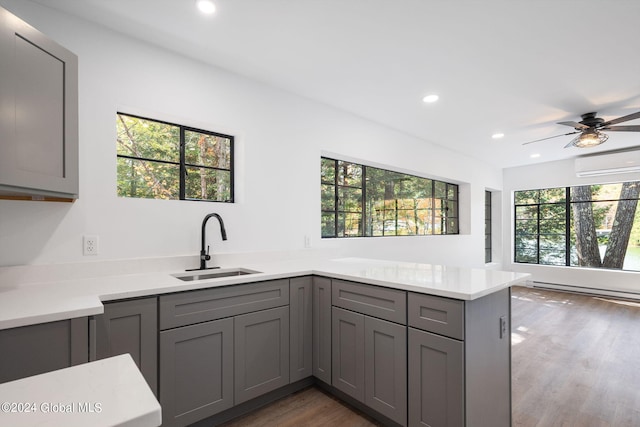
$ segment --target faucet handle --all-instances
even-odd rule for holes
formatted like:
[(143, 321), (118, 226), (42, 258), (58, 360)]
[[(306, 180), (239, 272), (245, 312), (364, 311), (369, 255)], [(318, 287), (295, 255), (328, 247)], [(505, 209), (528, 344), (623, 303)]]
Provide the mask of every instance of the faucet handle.
[(205, 256), (205, 260), (207, 260), (207, 261), (211, 259), (211, 255), (210, 257), (209, 252), (210, 247), (211, 246), (207, 245), (207, 250)]

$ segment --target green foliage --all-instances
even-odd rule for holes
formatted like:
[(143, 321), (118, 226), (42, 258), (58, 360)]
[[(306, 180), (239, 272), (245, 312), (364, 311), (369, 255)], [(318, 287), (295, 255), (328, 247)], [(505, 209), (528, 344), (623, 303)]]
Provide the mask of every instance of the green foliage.
[[(615, 216), (621, 192), (622, 184), (618, 183), (577, 188), (574, 192), (570, 190), (571, 200), (567, 204), (567, 195), (565, 187), (536, 190), (514, 191), (515, 225), (515, 262), (548, 264), (553, 265), (565, 265), (568, 256), (570, 260), (570, 265), (577, 265), (579, 261), (576, 252), (577, 235), (573, 217), (576, 211), (591, 218), (596, 230), (594, 244), (605, 246), (609, 244), (609, 234), (613, 227), (613, 220)], [(640, 211), (636, 210), (633, 224), (618, 224), (622, 227), (632, 227), (629, 246), (640, 245)], [(570, 213), (571, 221), (567, 224), (567, 209), (571, 209)], [(567, 238), (569, 238), (570, 253), (566, 254)], [(582, 238), (582, 244), (589, 244), (589, 239)]]
[[(458, 186), (402, 173), (330, 159), (321, 158), (321, 169), (322, 237), (403, 235), (450, 234), (458, 233)], [(338, 203), (337, 210), (335, 205), (336, 191)]]
[(181, 126), (169, 124), (122, 114), (117, 114), (117, 191), (119, 196), (162, 199), (179, 199), (182, 185), (186, 199), (221, 201), (232, 201), (231, 138), (189, 129), (184, 130), (185, 177), (180, 178)]

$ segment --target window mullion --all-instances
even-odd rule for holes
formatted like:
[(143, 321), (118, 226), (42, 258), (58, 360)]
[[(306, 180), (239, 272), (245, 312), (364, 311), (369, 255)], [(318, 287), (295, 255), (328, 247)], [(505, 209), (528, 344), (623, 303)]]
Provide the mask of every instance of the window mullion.
[(186, 196), (186, 175), (187, 173), (185, 163), (185, 128), (182, 126), (180, 126), (180, 142), (179, 146), (180, 166), (179, 175), (180, 173), (179, 188), (179, 200), (185, 200)]
[(565, 265), (570, 267), (570, 262), (571, 254), (570, 256), (571, 244), (570, 240), (571, 236), (571, 205), (570, 198), (571, 194), (570, 187), (566, 187), (565, 192), (565, 247), (566, 251), (565, 256)]
[(361, 186), (361, 222), (362, 236), (365, 237), (367, 236), (367, 232), (366, 225), (367, 224), (366, 217), (367, 212), (366, 205), (366, 171), (367, 167), (364, 165), (362, 165)]

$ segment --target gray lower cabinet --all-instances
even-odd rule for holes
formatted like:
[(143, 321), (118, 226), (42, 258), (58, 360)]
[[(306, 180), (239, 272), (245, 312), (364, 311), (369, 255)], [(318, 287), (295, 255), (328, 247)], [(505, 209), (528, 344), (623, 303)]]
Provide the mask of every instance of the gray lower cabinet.
[(365, 370), (364, 315), (332, 306), (332, 385), (357, 400), (364, 402)]
[(407, 415), (407, 327), (405, 326), (367, 316), (365, 316), (364, 332), (365, 336), (365, 403), (370, 407), (402, 425), (406, 425)]
[(184, 426), (216, 414), (234, 405), (234, 318), (224, 319), (197, 324), (160, 332), (160, 402), (162, 409), (163, 427)]
[(146, 298), (108, 303), (104, 303), (104, 314), (96, 316), (91, 321), (90, 332), (91, 336), (90, 359), (96, 360), (127, 353), (131, 355), (153, 392), (157, 397), (158, 344), (157, 298), (155, 296)]
[(290, 293), (292, 299), (296, 318), (306, 319), (307, 325), (301, 324), (295, 333), (308, 349), (299, 351), (298, 366), (311, 367), (310, 350), (311, 278), (299, 278), (292, 292), (287, 279), (205, 289), (159, 296), (160, 360), (160, 383), (159, 392), (162, 409), (163, 426), (182, 426), (194, 423), (289, 384), (292, 368), (290, 361)]
[(6, 382), (88, 362), (88, 317), (72, 319), (33, 325), (3, 330), (0, 331), (0, 383)]
[(0, 6), (0, 99), (0, 196), (48, 196), (69, 199), (78, 197), (78, 109), (77, 56), (9, 12)]
[(285, 306), (238, 316), (234, 317), (234, 338), (235, 404), (239, 404), (281, 387), (289, 383), (289, 307)]
[(407, 424), (407, 330), (406, 326), (375, 318), (339, 308), (332, 307), (333, 332), (332, 336), (333, 372), (333, 386), (401, 425)]
[(431, 427), (435, 426), (450, 427), (464, 425), (464, 361), (463, 342), (431, 333), (409, 328), (408, 335), (408, 361), (410, 373), (408, 383), (409, 388), (408, 413), (410, 426), (420, 426)]
[(511, 423), (510, 307), (510, 288), (470, 301), (463, 301), (421, 294), (408, 293), (408, 310), (409, 336), (408, 340), (409, 412), (408, 417), (410, 426), (479, 427), (509, 427)]
[(290, 280), (290, 381), (291, 383), (312, 376), (313, 359), (312, 354), (313, 321), (312, 310), (312, 278), (309, 276), (296, 278)]
[(313, 330), (312, 335), (313, 343), (312, 347), (313, 353), (312, 361), (313, 365), (313, 375), (320, 380), (328, 384), (332, 383), (332, 345), (331, 294), (331, 279), (321, 277), (313, 276), (313, 291), (312, 306), (313, 318), (312, 322), (313, 326)]

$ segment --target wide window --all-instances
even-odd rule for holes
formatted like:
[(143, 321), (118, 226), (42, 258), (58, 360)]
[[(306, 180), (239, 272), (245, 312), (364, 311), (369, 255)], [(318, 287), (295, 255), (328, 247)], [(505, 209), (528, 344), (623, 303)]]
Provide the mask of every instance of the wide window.
[(334, 159), (321, 158), (321, 189), (322, 237), (361, 237), (378, 236), (458, 234), (458, 186), (453, 184)]
[(226, 135), (126, 114), (117, 113), (117, 194), (122, 197), (215, 201), (220, 202), (233, 202), (233, 136)]
[(519, 263), (527, 263), (617, 269), (640, 271), (640, 211), (637, 207), (640, 190), (640, 181), (613, 184), (578, 186), (534, 190), (516, 191), (514, 195), (515, 225), (514, 260)]

